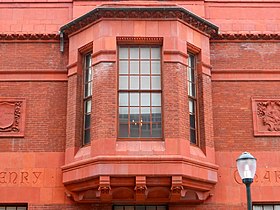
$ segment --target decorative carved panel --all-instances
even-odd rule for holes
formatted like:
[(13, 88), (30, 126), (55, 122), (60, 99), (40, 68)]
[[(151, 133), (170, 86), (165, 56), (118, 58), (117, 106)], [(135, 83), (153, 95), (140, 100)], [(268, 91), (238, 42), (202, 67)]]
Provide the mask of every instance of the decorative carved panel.
[(22, 137), (24, 136), (25, 112), (25, 105), (26, 107), (25, 99), (19, 98), (0, 98), (0, 137)]
[(257, 136), (280, 136), (280, 98), (258, 98), (254, 97), (253, 99), (252, 97), (252, 102), (254, 130), (254, 135)]

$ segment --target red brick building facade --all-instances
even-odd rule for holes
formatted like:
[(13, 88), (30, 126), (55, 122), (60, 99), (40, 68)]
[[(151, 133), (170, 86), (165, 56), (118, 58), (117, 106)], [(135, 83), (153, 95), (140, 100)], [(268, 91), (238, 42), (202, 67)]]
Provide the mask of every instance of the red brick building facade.
[(279, 82), (280, 24), (280, 1), (233, 1), (215, 0), (171, 1), (122, 1), (104, 2), (76, 0), (32, 1), (7, 0), (0, 3), (0, 203), (0, 210), (87, 210), (237, 210), (246, 209), (245, 187), (239, 177), (236, 168), (236, 159), (243, 151), (250, 151), (257, 159), (257, 171), (252, 188), (253, 209), (280, 209), (280, 168), (279, 164), (280, 108)]

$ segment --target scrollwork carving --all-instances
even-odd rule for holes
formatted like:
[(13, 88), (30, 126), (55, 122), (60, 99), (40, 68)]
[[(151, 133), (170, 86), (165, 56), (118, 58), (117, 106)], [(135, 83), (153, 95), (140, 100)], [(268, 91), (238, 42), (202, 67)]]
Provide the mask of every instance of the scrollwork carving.
[(262, 121), (263, 125), (267, 126), (267, 130), (270, 131), (280, 131), (280, 101), (276, 100), (274, 101), (258, 102), (257, 105), (257, 115)]

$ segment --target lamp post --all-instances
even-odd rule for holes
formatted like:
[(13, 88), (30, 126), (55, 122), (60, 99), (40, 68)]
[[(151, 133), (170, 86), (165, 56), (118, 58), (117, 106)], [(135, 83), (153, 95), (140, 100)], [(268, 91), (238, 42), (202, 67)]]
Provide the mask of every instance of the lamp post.
[(243, 183), (246, 185), (247, 200), (247, 204), (248, 210), (252, 210), (252, 206), (251, 195), (250, 186), (253, 181), (255, 175), (256, 169), (256, 158), (253, 157), (250, 153), (246, 152), (242, 153), (236, 161), (237, 161), (237, 167), (238, 171)]

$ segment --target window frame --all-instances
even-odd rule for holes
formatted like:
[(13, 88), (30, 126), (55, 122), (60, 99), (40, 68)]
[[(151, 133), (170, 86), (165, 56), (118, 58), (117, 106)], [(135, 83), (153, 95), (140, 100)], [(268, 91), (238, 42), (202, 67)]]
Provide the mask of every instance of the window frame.
[[(87, 146), (91, 144), (91, 131), (90, 133), (91, 128), (91, 124), (92, 106), (92, 98), (93, 84), (92, 65), (92, 51), (88, 51), (81, 54), (82, 60), (82, 93), (81, 91), (82, 99), (82, 146)], [(86, 96), (86, 90), (85, 88), (86, 84), (90, 84), (91, 82), (91, 86), (90, 95)], [(91, 77), (88, 82), (87, 80), (86, 82), (86, 74), (87, 70), (90, 70), (91, 72)], [(90, 112), (86, 112), (86, 104), (89, 100), (91, 105), (90, 108)], [(85, 140), (85, 135), (87, 130), (89, 130), (89, 140), (87, 143)], [(89, 115), (89, 125), (86, 129), (86, 115)], [(90, 56), (90, 64), (87, 68), (87, 56)]]
[(16, 209), (17, 210), (18, 210), (19, 207), (25, 207), (25, 210), (28, 210), (28, 205), (26, 204), (20, 204), (22, 203), (16, 204), (7, 204), (3, 203), (2, 205), (0, 202), (0, 209), (2, 207), (3, 208), (4, 206), (4, 210), (7, 210), (7, 207), (15, 207)]
[[(162, 92), (163, 82), (162, 72), (163, 56), (162, 42), (150, 42), (144, 39), (139, 42), (139, 40), (135, 41), (126, 38), (124, 43), (122, 40), (117, 43), (117, 101), (117, 139), (120, 140), (134, 140), (132, 141), (139, 140), (162, 140), (164, 135), (163, 122), (163, 96)], [(152, 108), (157, 107), (161, 109), (161, 123), (153, 123), (152, 120), (148, 123), (144, 123), (150, 125), (150, 132), (152, 132), (152, 126), (157, 124), (161, 124), (161, 137), (141, 137), (141, 127), (139, 126), (138, 137), (120, 137), (120, 125), (121, 125), (119, 116), (120, 108), (119, 97), (120, 93), (139, 93), (139, 102), (141, 93), (160, 93), (161, 100), (160, 102), (160, 106), (152, 106), (152, 104), (149, 105), (150, 111), (150, 119), (152, 119)], [(120, 79), (120, 60), (121, 62), (120, 55), (120, 48), (128, 48), (128, 49), (137, 47), (140, 50), (141, 47), (146, 47), (150, 48), (150, 52), (153, 47), (160, 49), (160, 58), (158, 59), (160, 62), (160, 72), (154, 76), (160, 76), (160, 89), (156, 90), (152, 90), (152, 82), (150, 79), (150, 88), (146, 90), (136, 89), (129, 89), (129, 87), (126, 89), (120, 89), (119, 83)], [(128, 117), (127, 121), (128, 125), (128, 136), (130, 132), (130, 124), (131, 124), (129, 116), (129, 110), (128, 113)], [(125, 74), (128, 78), (128, 84), (130, 84), (131, 75), (135, 75), (129, 72)], [(144, 76), (148, 76), (152, 79), (152, 73), (150, 70), (150, 73)], [(141, 78), (140, 67), (137, 75)], [(150, 55), (149, 60), (150, 64), (153, 60)], [(139, 123), (142, 125), (140, 118), (141, 112), (139, 114)], [(131, 58), (127, 58), (129, 65)], [(138, 59), (140, 63), (142, 58), (138, 57)], [(130, 109), (131, 105), (127, 105), (128, 109)], [(142, 106), (134, 106), (139, 107), (140, 111)], [(150, 94), (150, 102), (152, 96)], [(140, 85), (140, 79), (139, 81), (139, 87)]]
[(252, 208), (253, 210), (257, 210), (257, 209), (253, 207), (261, 207), (261, 210), (265, 210), (265, 208), (263, 207), (268, 206), (272, 206), (273, 208), (273, 210), (274, 210), (276, 205), (280, 207), (280, 203), (253, 203)]
[[(187, 43), (187, 87), (188, 97), (189, 125), (188, 123), (189, 131), (189, 140), (191, 145), (194, 146), (200, 147), (201, 146), (200, 137), (200, 126), (199, 122), (200, 118), (200, 111), (199, 107), (200, 102), (199, 97), (200, 93), (199, 92), (199, 70), (198, 65), (200, 58), (200, 49), (193, 45), (189, 43)], [(190, 100), (196, 101), (195, 102), (195, 107), (194, 105), (195, 114), (194, 112), (195, 121), (195, 129), (193, 129), (195, 132), (195, 142), (192, 142), (191, 135), (191, 127), (190, 106)], [(194, 81), (190, 81), (189, 78), (189, 68), (192, 68), (189, 63), (189, 57), (191, 54), (194, 58), (194, 63), (193, 67), (194, 75)], [(189, 94), (191, 90), (190, 91), (190, 87), (189, 83), (191, 82), (195, 84), (195, 95), (194, 97)]]

